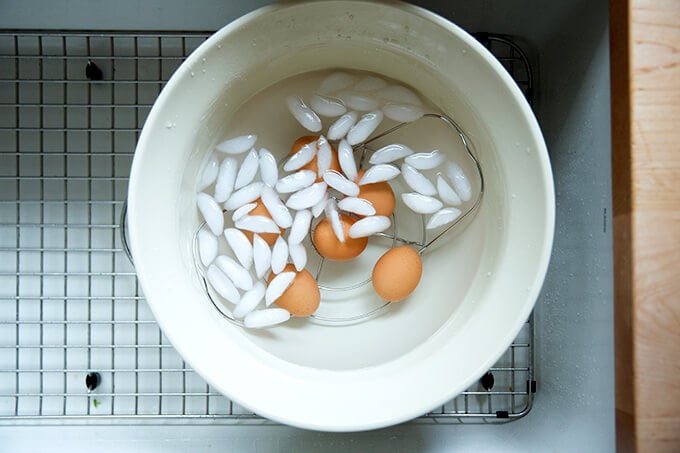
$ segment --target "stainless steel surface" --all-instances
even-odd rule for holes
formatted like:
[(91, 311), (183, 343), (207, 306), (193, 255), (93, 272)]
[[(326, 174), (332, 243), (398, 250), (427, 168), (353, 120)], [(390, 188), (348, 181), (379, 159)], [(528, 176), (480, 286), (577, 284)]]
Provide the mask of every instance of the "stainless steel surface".
[[(434, 11), (469, 32), (489, 30), (525, 39), (536, 76), (534, 109), (548, 146), (555, 180), (557, 208), (555, 241), (550, 266), (536, 309), (535, 373), (539, 388), (530, 413), (519, 421), (499, 425), (475, 424), (410, 423), (376, 431), (361, 433), (316, 433), (278, 425), (263, 426), (240, 423), (233, 426), (165, 422), (140, 426), (139, 417), (124, 425), (77, 426), (56, 421), (54, 426), (0, 425), (0, 446), (7, 451), (132, 451), (174, 452), (195, 451), (292, 451), (307, 452), (374, 451), (483, 452), (548, 451), (614, 451), (613, 304), (611, 229), (611, 200), (608, 5), (605, 0), (481, 0), (476, 2), (415, 0), (417, 4)], [(215, 30), (242, 15), (272, 1), (206, 0), (191, 3), (181, 0), (121, 0), (113, 3), (88, 0), (56, 0), (46, 9), (44, 0), (25, 0), (0, 4), (0, 25), (3, 29), (192, 30)], [(1, 135), (0, 144), (4, 145), (14, 136)]]
[[(127, 256), (118, 219), (122, 218), (130, 165), (139, 129), (152, 103), (168, 77), (187, 54), (205, 39), (206, 33), (88, 33), (18, 32), (0, 34), (0, 132), (3, 144), (0, 159), (0, 422), (11, 424), (32, 422), (101, 423), (174, 420), (189, 423), (233, 423), (246, 420), (264, 421), (216, 392), (186, 365), (163, 336), (148, 309)], [(503, 422), (522, 417), (530, 410), (533, 399), (533, 326), (530, 321), (499, 362), (490, 371), (495, 377), (494, 387), (486, 390), (479, 383), (450, 402), (421, 418), (425, 422)], [(530, 87), (530, 71), (523, 55), (501, 38), (494, 38), (493, 47), (508, 69), (518, 73), (525, 88)], [(87, 80), (85, 69), (90, 60), (104, 72), (103, 80)], [(92, 392), (86, 386), (86, 375), (97, 371), (102, 381)]]

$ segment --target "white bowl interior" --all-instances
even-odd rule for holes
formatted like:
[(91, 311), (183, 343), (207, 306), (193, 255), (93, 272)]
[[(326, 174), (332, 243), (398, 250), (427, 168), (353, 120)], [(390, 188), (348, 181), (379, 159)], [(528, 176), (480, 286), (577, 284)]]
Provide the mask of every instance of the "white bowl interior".
[[(411, 6), (361, 2), (328, 1), (264, 8), (229, 25), (203, 44), (176, 73), (159, 98), (146, 123), (134, 161), (129, 194), (129, 225), (135, 264), (149, 304), (169, 339), (193, 367), (221, 391), (265, 416), (304, 427), (339, 430), (363, 429), (395, 423), (419, 415), (463, 390), (501, 355), (530, 313), (543, 280), (552, 241), (554, 198), (547, 153), (535, 120), (507, 73), (468, 35), (442, 19)], [(300, 319), (267, 331), (247, 331), (226, 322), (208, 302), (192, 265), (191, 240), (199, 222), (194, 204), (198, 171), (218, 140), (241, 133), (233, 113), (247, 100), (275, 82), (301, 73), (335, 66), (377, 72), (412, 86), (460, 124), (472, 141), (484, 172), (486, 187), (481, 209), (468, 227), (454, 237), (445, 239), (424, 256), (424, 275), (416, 292), (405, 302), (367, 322), (342, 327), (317, 324)], [(280, 143), (291, 143), (295, 136), (284, 127), (272, 129), (265, 147), (282, 154)], [(235, 130), (224, 130), (231, 120)]]

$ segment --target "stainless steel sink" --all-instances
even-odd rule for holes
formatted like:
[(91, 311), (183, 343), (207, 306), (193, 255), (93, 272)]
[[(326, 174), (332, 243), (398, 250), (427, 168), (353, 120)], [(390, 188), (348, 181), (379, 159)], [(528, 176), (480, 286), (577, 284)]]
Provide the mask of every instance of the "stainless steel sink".
[[(614, 450), (613, 327), (607, 2), (484, 1), (471, 4), (425, 1), (415, 3), (446, 16), (470, 32), (491, 32), (506, 36), (526, 50), (534, 75), (531, 96), (551, 154), (557, 194), (557, 229), (550, 269), (533, 319), (494, 370), (495, 387), (487, 391), (481, 384), (450, 404), (408, 424), (369, 433), (345, 434), (313, 433), (273, 424), (235, 405), (215, 393), (183, 363), (161, 335), (136, 286), (134, 271), (123, 253), (117, 232), (135, 136), (156, 93), (186, 52), (201, 42), (205, 30), (213, 30), (265, 2), (209, 2), (191, 6), (179, 1), (126, 1), (95, 5), (82, 0), (70, 2), (56, 12), (46, 12), (37, 0), (4, 7), (0, 26), (17, 30), (0, 39), (2, 56), (21, 49), (25, 56), (0, 72), (0, 182), (2, 186), (0, 232), (0, 435), (5, 446), (83, 446), (162, 448), (166, 450), (221, 448), (295, 451), (363, 449), (411, 451), (481, 448), (488, 450)], [(89, 87), (83, 69), (92, 55), (116, 55), (116, 83)], [(93, 371), (100, 373), (101, 384), (88, 395), (84, 376)], [(521, 58), (511, 52), (505, 56), (509, 71), (521, 72)], [(92, 59), (112, 78), (111, 58)], [(61, 76), (70, 83), (42, 83)], [(75, 33), (54, 30), (89, 30)]]

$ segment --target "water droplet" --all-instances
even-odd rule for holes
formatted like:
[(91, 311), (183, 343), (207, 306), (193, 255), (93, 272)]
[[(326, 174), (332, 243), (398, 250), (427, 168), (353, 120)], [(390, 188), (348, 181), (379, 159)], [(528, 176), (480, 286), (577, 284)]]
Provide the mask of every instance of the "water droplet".
[(487, 277), (491, 277), (492, 276), (492, 272), (487, 272)]
[(217, 48), (220, 49), (222, 48), (222, 45), (221, 44), (217, 44)]
[(526, 147), (525, 151), (527, 154), (531, 154), (531, 149), (530, 147)]
[(176, 123), (169, 121), (168, 120), (165, 124), (166, 129), (172, 129), (176, 127)]
[(512, 193), (514, 194), (511, 194), (511, 197), (514, 199), (517, 197), (516, 194)]
[(519, 142), (515, 142), (514, 145), (515, 147), (519, 147), (520, 145), (520, 143)]
[(206, 73), (206, 69), (202, 69), (202, 73), (206, 74), (204, 73)]
[(191, 78), (192, 77), (196, 76), (195, 75), (195, 74), (192, 70), (190, 73)]
[(461, 49), (461, 51), (462, 55), (466, 55), (467, 53), (467, 49)]
[(202, 59), (202, 63), (206, 63), (207, 59), (205, 57), (203, 58)]

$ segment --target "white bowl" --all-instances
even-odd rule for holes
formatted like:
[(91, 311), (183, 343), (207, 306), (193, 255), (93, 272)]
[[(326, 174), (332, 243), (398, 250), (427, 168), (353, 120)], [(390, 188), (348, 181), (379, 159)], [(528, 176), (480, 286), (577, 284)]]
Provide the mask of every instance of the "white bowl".
[[(533, 308), (547, 268), (554, 229), (554, 193), (547, 151), (536, 121), (520, 90), (496, 59), (466, 32), (439, 16), (411, 5), (348, 1), (325, 1), (271, 6), (253, 12), (224, 27), (201, 45), (173, 75), (149, 114), (135, 154), (129, 188), (129, 232), (134, 261), (145, 296), (164, 333), (187, 362), (213, 386), (238, 403), (276, 421), (312, 429), (338, 431), (366, 430), (406, 421), (444, 403), (468, 387), (497, 360), (513, 340)], [(344, 67), (377, 72), (411, 85), (457, 121), (470, 136), (485, 173), (486, 190), (480, 211), (466, 230), (424, 257), (424, 279), (410, 299), (382, 316), (353, 326), (333, 327), (300, 320), (263, 332), (246, 331), (225, 321), (206, 298), (192, 265), (191, 240), (199, 222), (195, 206), (197, 174), (215, 144), (231, 133), (223, 127), (244, 101), (273, 83), (296, 74), (331, 67)]]

